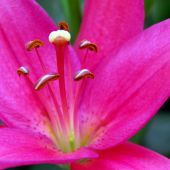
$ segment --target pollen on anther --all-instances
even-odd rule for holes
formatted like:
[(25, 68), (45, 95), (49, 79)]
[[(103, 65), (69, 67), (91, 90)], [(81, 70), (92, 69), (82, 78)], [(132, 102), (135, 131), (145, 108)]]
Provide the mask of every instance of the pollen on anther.
[(43, 88), (49, 81), (53, 81), (58, 79), (60, 77), (59, 74), (55, 73), (49, 73), (51, 74), (47, 74), (43, 76), (39, 79), (35, 85), (35, 90), (39, 90)]
[(97, 45), (95, 43), (91, 43), (91, 42), (87, 40), (84, 40), (80, 43), (79, 48), (82, 49), (88, 49), (92, 51), (97, 52), (98, 50)]
[(60, 30), (64, 30), (69, 32), (70, 30), (69, 31), (69, 27), (68, 23), (64, 22), (66, 21), (62, 21), (58, 23), (59, 28)]
[(87, 69), (83, 69), (81, 70), (75, 75), (74, 80), (77, 81), (78, 81), (86, 77), (87, 78), (95, 79), (94, 78), (94, 74)]
[(21, 66), (21, 67), (17, 69), (17, 73), (19, 76), (24, 75), (30, 74), (29, 73), (29, 72), (28, 68), (27, 68), (23, 66)]
[(27, 42), (25, 46), (27, 50), (27, 51), (31, 51), (35, 48), (38, 48), (44, 45), (44, 44), (41, 40), (37, 39), (32, 41)]

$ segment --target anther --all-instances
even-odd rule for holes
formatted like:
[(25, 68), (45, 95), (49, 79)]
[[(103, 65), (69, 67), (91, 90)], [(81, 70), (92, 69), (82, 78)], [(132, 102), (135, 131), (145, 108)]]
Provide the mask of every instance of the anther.
[(75, 75), (74, 80), (77, 81), (78, 81), (86, 77), (89, 78), (94, 79), (94, 74), (87, 69), (83, 69), (81, 70)]
[(92, 51), (97, 52), (98, 50), (97, 45), (95, 43), (91, 43), (91, 42), (87, 40), (84, 40), (80, 43), (79, 48), (82, 49), (88, 49)]
[(30, 41), (27, 43), (25, 47), (26, 47), (27, 51), (31, 51), (35, 48), (38, 48), (44, 45), (44, 44), (41, 40), (37, 39), (36, 40)]
[(56, 31), (52, 31), (49, 36), (49, 42), (57, 45), (61, 45), (66, 44), (70, 42), (71, 36), (69, 32), (64, 30), (58, 30)]
[(70, 30), (69, 31), (69, 27), (68, 23), (64, 22), (66, 21), (62, 21), (58, 23), (58, 26), (60, 30), (64, 30), (69, 32)]
[(30, 74), (29, 73), (29, 72), (28, 68), (27, 68), (23, 66), (21, 66), (18, 70), (17, 68), (17, 73), (19, 76), (24, 75)]
[(35, 90), (39, 90), (43, 88), (49, 81), (53, 81), (58, 79), (60, 77), (59, 74), (53, 73), (49, 73), (51, 74), (47, 74), (43, 76), (39, 79), (35, 85)]

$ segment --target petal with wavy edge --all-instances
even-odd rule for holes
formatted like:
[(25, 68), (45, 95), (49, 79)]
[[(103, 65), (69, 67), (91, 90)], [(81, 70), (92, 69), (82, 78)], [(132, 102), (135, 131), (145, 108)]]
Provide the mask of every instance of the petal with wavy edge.
[(80, 117), (81, 121), (81, 126), (84, 135), (93, 129), (100, 129), (94, 134), (92, 143), (93, 147), (103, 149), (112, 146), (129, 138), (133, 135), (148, 122), (170, 95), (170, 78), (169, 80), (170, 68), (170, 20), (167, 20), (148, 29), (125, 44), (115, 56), (111, 56), (96, 69), (95, 75), (95, 79), (90, 81), (88, 85), (84, 91), (84, 95), (82, 97)]
[(71, 170), (75, 170), (102, 170), (106, 169), (111, 170), (158, 170), (170, 170), (170, 160), (154, 152), (140, 146), (130, 143), (124, 143), (112, 149), (107, 150), (103, 151), (100, 152), (100, 157), (96, 159), (91, 160), (81, 164), (72, 164)]
[(73, 161), (82, 159), (87, 158), (93, 158), (97, 157), (97, 153), (94, 152), (85, 148), (79, 150), (72, 153), (63, 153), (57, 150), (54, 144), (45, 137), (38, 134), (34, 134), (26, 131), (17, 130), (17, 129), (4, 128), (0, 128), (0, 137), (1, 135), (0, 142), (0, 169), (12, 167), (25, 165), (40, 164), (47, 163), (51, 164), (64, 163), (68, 163)]
[(78, 38), (76, 42), (76, 46), (79, 56), (83, 58), (84, 52), (77, 49), (79, 44), (83, 39), (87, 39), (97, 44), (99, 48), (99, 52), (97, 54), (89, 53), (87, 61), (87, 67), (91, 67), (99, 63), (101, 59), (109, 55), (112, 51), (117, 49), (130, 38), (139, 33), (143, 30), (144, 20), (144, 1), (138, 0), (133, 1), (129, 0), (112, 0), (114, 1), (106, 0), (105, 1), (97, 0), (93, 1), (89, 0), (85, 0), (85, 13)]

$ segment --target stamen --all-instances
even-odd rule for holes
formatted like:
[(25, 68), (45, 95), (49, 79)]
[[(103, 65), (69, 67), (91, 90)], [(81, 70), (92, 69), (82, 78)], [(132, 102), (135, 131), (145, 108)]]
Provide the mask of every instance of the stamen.
[(66, 21), (62, 21), (58, 23), (59, 28), (60, 30), (64, 30), (69, 32), (70, 30), (69, 31), (69, 27), (68, 23), (64, 22)]
[(91, 43), (91, 42), (87, 40), (84, 40), (80, 43), (79, 48), (82, 49), (88, 49), (92, 51), (97, 52), (98, 50), (97, 45), (95, 43)]
[(30, 41), (26, 44), (26, 47), (27, 51), (32, 51), (32, 50), (40, 47), (44, 45), (44, 44), (41, 40), (37, 39), (36, 40)]
[[(56, 120), (55, 122), (54, 115), (49, 112), (49, 117), (52, 123), (54, 128), (57, 132), (56, 136), (60, 136), (60, 139), (61, 137), (63, 141), (65, 137), (66, 139), (66, 127), (61, 110), (57, 99), (55, 95), (54, 95), (50, 85), (46, 82), (53, 80), (55, 80), (55, 76), (51, 75), (46, 79), (50, 79), (49, 80), (45, 80), (46, 78), (42, 77), (44, 78), (44, 82), (43, 83), (43, 79), (40, 79), (35, 86), (35, 89), (38, 90), (42, 89), (47, 83), (47, 88), (53, 100), (56, 110), (58, 114), (57, 116), (56, 114)], [(43, 70), (44, 74), (46, 74), (46, 66), (45, 66), (41, 56), (38, 50), (39, 45), (37, 46), (35, 46), (35, 51), (41, 65)], [(62, 141), (62, 146), (64, 147), (63, 150), (65, 150), (65, 145), (67, 149), (68, 147), (69, 149), (67, 142), (68, 141), (65, 141), (64, 145)]]
[(35, 85), (35, 89), (38, 90), (42, 89), (49, 81), (53, 81), (58, 79), (60, 77), (59, 74), (53, 73), (49, 74), (47, 74), (41, 77)]
[(75, 94), (76, 98), (75, 96), (74, 111), (74, 121), (76, 138), (76, 146), (79, 146), (80, 144), (80, 137), (81, 139), (80, 130), (79, 118), (77, 112), (78, 114), (78, 108), (82, 92), (83, 92), (85, 85), (85, 80), (84, 80), (81, 79), (88, 78), (94, 79), (94, 74), (87, 69), (83, 69), (86, 68), (86, 61), (88, 54), (89, 50), (95, 52), (99, 51), (98, 50), (97, 45), (87, 40), (84, 40), (80, 43), (79, 48), (82, 49), (86, 49), (85, 55), (84, 56), (81, 61), (81, 70), (78, 72), (74, 78), (75, 82), (76, 81), (82, 80), (81, 82), (77, 84), (77, 86)]
[[(45, 114), (48, 113), (47, 108), (46, 110), (46, 106), (45, 108), (42, 100), (41, 97), (40, 99), (37, 93), (35, 93), (36, 101), (40, 104), (38, 105), (42, 106), (42, 110), (43, 109)], [(24, 75), (29, 73), (29, 70), (25, 67), (24, 66), (20, 67), (17, 71), (17, 72), (19, 75), (19, 77), (21, 73), (22, 74)], [(26, 75), (25, 79), (29, 85), (28, 87), (32, 90), (32, 87), (34, 87), (34, 83), (33, 82), (28, 75), (27, 77)], [(50, 137), (49, 135), (50, 138), (51, 136), (54, 141), (55, 143), (56, 141), (56, 140), (53, 135), (52, 137), (49, 133)], [(51, 121), (52, 123), (54, 119), (52, 119), (49, 117)], [(50, 131), (53, 133), (53, 129), (52, 132), (50, 127)]]
[(27, 68), (23, 66), (22, 66), (17, 70), (17, 74), (20, 75), (18, 76), (25, 75), (29, 74), (29, 72), (28, 68)]
[(49, 36), (49, 40), (52, 44), (59, 45), (63, 45), (69, 43), (69, 42), (71, 38), (71, 36), (69, 32), (64, 30), (58, 30), (56, 31), (52, 31)]
[(87, 69), (83, 69), (79, 71), (74, 78), (75, 81), (78, 81), (86, 77), (89, 78), (94, 79), (94, 74)]

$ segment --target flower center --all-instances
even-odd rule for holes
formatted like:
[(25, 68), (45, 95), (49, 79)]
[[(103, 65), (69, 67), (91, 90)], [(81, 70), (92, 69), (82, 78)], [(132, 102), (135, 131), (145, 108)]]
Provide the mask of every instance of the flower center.
[[(78, 115), (78, 111), (80, 99), (83, 91), (86, 78), (94, 79), (94, 74), (86, 68), (86, 61), (87, 55), (89, 50), (97, 52), (97, 46), (89, 41), (85, 40), (80, 43), (80, 49), (86, 49), (87, 51), (83, 59), (82, 58), (81, 68), (74, 77), (73, 74), (73, 68), (71, 60), (69, 56), (69, 44), (71, 37), (68, 25), (64, 22), (59, 23), (59, 30), (51, 32), (49, 36), (49, 42), (53, 44), (56, 54), (56, 61), (57, 61), (56, 65), (57, 71), (54, 73), (47, 73), (46, 67), (43, 62), (42, 57), (37, 49), (45, 44), (41, 40), (37, 40), (31, 41), (27, 43), (26, 48), (29, 51), (35, 50), (37, 56), (42, 67), (44, 74), (35, 84), (35, 90), (40, 90), (46, 88), (48, 92), (51, 97), (56, 110), (55, 119), (57, 121), (54, 121), (54, 114), (48, 113), (49, 118), (56, 138), (55, 143), (57, 143), (57, 147), (64, 152), (68, 152), (73, 151), (87, 144), (88, 140), (86, 142), (82, 141), (83, 137), (81, 135), (80, 124)], [(18, 75), (28, 75), (29, 71), (27, 68), (22, 66), (17, 71)], [(58, 85), (58, 93), (60, 94), (55, 95), (54, 91), (50, 82), (56, 81), (57, 79)]]

